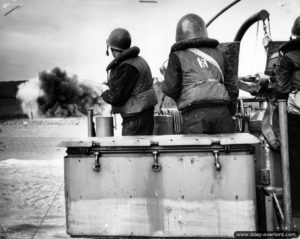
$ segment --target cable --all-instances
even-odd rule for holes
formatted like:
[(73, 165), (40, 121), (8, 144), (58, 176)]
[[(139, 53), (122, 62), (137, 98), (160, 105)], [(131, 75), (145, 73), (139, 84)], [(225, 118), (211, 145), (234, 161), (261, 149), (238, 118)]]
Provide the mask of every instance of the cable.
[(31, 239), (35, 239), (34, 238), (36, 234), (40, 228), (49, 211), (53, 204), (57, 196), (64, 184), (65, 183), (62, 183), (59, 189), (55, 195), (45, 214), (41, 220), (37, 228), (33, 234), (31, 238)]
[[(1, 236), (3, 231), (5, 237), (3, 237), (9, 239), (7, 238), (9, 238), (7, 233), (2, 225), (0, 223), (0, 230), (1, 228), (0, 236)], [(1, 237), (1, 238), (2, 238), (2, 237)]]
[(254, 69), (254, 65), (256, 57), (257, 44), (259, 31), (259, 21), (257, 21), (256, 37), (255, 39), (254, 52), (252, 59), (252, 63), (251, 66), (253, 72)]

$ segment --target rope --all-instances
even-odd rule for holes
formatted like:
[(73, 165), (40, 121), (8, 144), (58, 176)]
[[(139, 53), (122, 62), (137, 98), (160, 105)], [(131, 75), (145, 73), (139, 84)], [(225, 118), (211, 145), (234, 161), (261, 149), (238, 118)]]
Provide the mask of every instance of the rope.
[[(7, 238), (8, 239), (8, 235), (3, 226), (0, 224), (0, 230), (1, 228), (0, 235), (1, 236), (3, 231), (5, 237), (3, 238)], [(1, 237), (1, 238), (2, 238), (2, 237)]]
[(269, 43), (271, 40), (270, 22), (269, 17), (268, 20), (268, 26), (265, 21), (264, 19), (263, 24), (263, 29), (264, 33), (263, 44), (266, 51), (267, 52), (268, 47)]
[(252, 60), (252, 65), (251, 63), (252, 72), (254, 69), (254, 64), (256, 57), (257, 44), (259, 31), (259, 20), (257, 23), (256, 36), (254, 48), (254, 49), (253, 53), (254, 52)]
[(270, 23), (270, 19), (268, 17), (268, 24), (269, 36), (271, 39), (271, 30)]
[(51, 203), (47, 209), (47, 210), (45, 214), (41, 220), (38, 226), (32, 236), (31, 239), (35, 239), (34, 238), (36, 234), (39, 230), (44, 220), (47, 216), (47, 215), (55, 200), (58, 195), (64, 184), (63, 182), (60, 187), (59, 188), (59, 189), (53, 198)]

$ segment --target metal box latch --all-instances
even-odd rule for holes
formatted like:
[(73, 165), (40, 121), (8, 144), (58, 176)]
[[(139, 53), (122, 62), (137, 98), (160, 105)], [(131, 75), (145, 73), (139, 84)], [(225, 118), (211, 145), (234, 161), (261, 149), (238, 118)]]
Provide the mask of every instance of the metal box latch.
[(100, 161), (100, 154), (97, 150), (95, 153), (94, 151), (95, 163), (94, 161), (93, 171), (98, 172), (100, 172), (101, 168)]
[(217, 171), (220, 171), (222, 167), (219, 161), (219, 150), (213, 150), (213, 153), (215, 160), (214, 164)]
[(155, 172), (157, 172), (161, 171), (162, 166), (161, 165), (158, 161), (158, 152), (159, 151), (156, 150), (152, 151), (152, 153), (154, 158), (154, 162), (152, 166), (152, 170)]

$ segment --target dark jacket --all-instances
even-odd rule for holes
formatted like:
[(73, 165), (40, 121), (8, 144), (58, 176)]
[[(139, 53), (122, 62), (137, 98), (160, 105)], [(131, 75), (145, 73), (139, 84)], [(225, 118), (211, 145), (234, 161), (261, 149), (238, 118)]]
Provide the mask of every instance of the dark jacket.
[(113, 113), (120, 113), (124, 117), (130, 116), (134, 114), (140, 113), (153, 107), (157, 102), (156, 94), (153, 88), (153, 81), (151, 71), (147, 63), (142, 57), (138, 56), (139, 52), (139, 48), (133, 47), (124, 51), (108, 65), (106, 70), (109, 72), (108, 83), (110, 89), (102, 93), (103, 100), (112, 105), (112, 109)]
[(279, 98), (287, 99), (290, 92), (294, 90), (300, 90), (300, 39), (295, 39), (289, 41), (283, 45), (278, 49), (284, 54), (280, 58), (279, 66), (276, 72), (276, 79), (274, 85), (275, 95)]
[[(216, 40), (205, 38), (199, 38), (195, 39), (191, 39), (178, 42), (172, 46), (167, 69), (165, 76), (165, 80), (163, 84), (163, 90), (165, 94), (174, 99), (177, 104), (177, 107), (181, 110), (191, 107), (204, 105), (229, 104), (230, 108), (231, 114), (235, 114), (236, 103), (239, 92), (236, 83), (236, 79), (230, 66), (229, 65), (228, 60), (225, 54), (216, 47), (220, 44)], [(214, 65), (190, 51), (191, 48), (197, 48), (211, 57), (217, 62), (220, 67), (222, 72)], [(222, 81), (222, 73), (224, 77), (224, 82)], [(221, 89), (221, 94), (219, 94), (220, 90), (217, 89)]]

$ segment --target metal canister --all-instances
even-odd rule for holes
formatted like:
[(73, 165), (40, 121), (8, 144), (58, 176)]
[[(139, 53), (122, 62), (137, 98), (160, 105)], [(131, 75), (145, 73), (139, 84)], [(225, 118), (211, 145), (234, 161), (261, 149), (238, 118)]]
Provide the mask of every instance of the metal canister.
[(173, 126), (174, 128), (173, 121), (173, 117), (170, 115), (155, 115), (154, 118), (154, 127), (153, 134), (156, 135), (169, 135), (174, 134)]
[(111, 116), (97, 116), (95, 117), (96, 127), (96, 135), (97, 137), (114, 136), (114, 130), (113, 121), (113, 117)]

